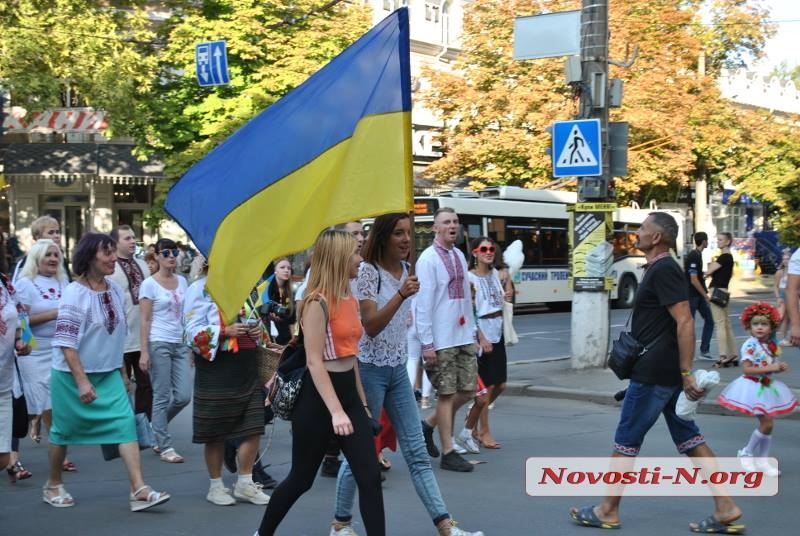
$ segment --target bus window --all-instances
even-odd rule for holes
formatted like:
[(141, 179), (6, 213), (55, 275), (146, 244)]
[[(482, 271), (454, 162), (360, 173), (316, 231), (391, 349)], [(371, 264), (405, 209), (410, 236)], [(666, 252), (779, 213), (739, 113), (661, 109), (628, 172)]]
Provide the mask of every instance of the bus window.
[(628, 256), (640, 257), (644, 257), (644, 253), (635, 246), (637, 238), (636, 233), (640, 225), (634, 224), (614, 222), (614, 233), (612, 242), (613, 246), (613, 255), (615, 261)]
[(516, 240), (521, 240), (524, 257), (523, 266), (528, 267), (541, 266), (540, 232), (538, 228), (530, 224), (525, 225), (521, 224), (509, 223), (506, 228), (506, 235), (508, 244)]
[(540, 228), (541, 238), (542, 264), (552, 266), (567, 266), (569, 253), (568, 244), (568, 236), (567, 229), (562, 227), (543, 227)]

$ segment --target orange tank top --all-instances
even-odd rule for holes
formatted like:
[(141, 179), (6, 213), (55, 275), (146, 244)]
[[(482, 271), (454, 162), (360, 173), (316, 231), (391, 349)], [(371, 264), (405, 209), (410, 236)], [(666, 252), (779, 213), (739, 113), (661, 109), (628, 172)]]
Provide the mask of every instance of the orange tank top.
[(358, 344), (363, 332), (358, 303), (354, 297), (350, 297), (340, 300), (335, 308), (329, 310), (329, 320), (326, 332), (326, 341), (323, 360), (332, 360), (343, 357), (356, 356), (358, 349)]

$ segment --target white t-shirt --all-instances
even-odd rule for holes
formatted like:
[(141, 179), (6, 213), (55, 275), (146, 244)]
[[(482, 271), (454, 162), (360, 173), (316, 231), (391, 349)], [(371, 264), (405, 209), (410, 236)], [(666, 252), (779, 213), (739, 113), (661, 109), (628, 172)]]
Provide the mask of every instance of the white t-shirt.
[(787, 270), (787, 274), (800, 276), (800, 248), (798, 248), (793, 254), (790, 259)]
[(180, 343), (183, 338), (182, 312), (184, 296), (188, 286), (184, 277), (177, 276), (178, 284), (175, 290), (170, 290), (163, 287), (151, 276), (144, 280), (140, 288), (139, 299), (148, 299), (152, 301), (152, 307), (151, 324), (149, 336), (149, 341)]

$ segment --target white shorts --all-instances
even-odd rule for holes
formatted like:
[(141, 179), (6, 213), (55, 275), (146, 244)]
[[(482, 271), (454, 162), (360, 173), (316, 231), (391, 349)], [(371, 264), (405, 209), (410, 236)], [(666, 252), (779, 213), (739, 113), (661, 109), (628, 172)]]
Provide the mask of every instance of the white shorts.
[(11, 453), (13, 407), (13, 401), (12, 390), (0, 392), (0, 453)]

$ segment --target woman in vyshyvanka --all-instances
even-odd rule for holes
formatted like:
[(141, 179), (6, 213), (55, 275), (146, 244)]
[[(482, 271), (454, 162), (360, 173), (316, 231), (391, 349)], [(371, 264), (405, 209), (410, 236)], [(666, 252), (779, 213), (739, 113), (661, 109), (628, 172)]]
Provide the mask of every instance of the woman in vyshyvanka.
[(775, 338), (775, 330), (782, 320), (779, 311), (770, 304), (762, 302), (749, 305), (741, 315), (742, 322), (751, 335), (741, 347), (741, 359), (743, 367), (743, 374), (730, 383), (719, 396), (718, 400), (721, 405), (732, 410), (758, 417), (759, 425), (752, 433), (746, 446), (737, 452), (743, 468), (749, 471), (760, 470), (769, 476), (778, 476), (780, 471), (768, 463), (767, 459), (771, 445), (774, 417), (792, 412), (798, 406), (798, 401), (790, 389), (782, 382), (775, 380), (772, 375), (788, 370), (788, 363), (779, 360), (781, 349)]
[(123, 355), (127, 329), (121, 288), (109, 278), (116, 266), (116, 242), (106, 234), (86, 233), (76, 246), (72, 264), (76, 279), (65, 288), (60, 302), (52, 344), (53, 354), (51, 381), (51, 394), (53, 405), (49, 452), (49, 477), (43, 488), (43, 501), (56, 508), (75, 506), (74, 498), (64, 489), (62, 471), (68, 445), (85, 444), (117, 444), (130, 481), (129, 506), (135, 513), (169, 501), (169, 493), (155, 491), (143, 481), (135, 420), (128, 393), (129, 380), (125, 373)]
[[(207, 264), (203, 276), (189, 286), (183, 301), (184, 339), (194, 353), (195, 372), (193, 418), (193, 442), (204, 444), (205, 459), (210, 480), (209, 490), (206, 497), (209, 502), (221, 506), (232, 505), (238, 500), (264, 506), (270, 499), (253, 481), (252, 472), (264, 427), (264, 407), (262, 389), (258, 373), (257, 348), (261, 341), (263, 327), (256, 311), (242, 309), (234, 321), (226, 324), (217, 305), (206, 290)], [(238, 477), (232, 492), (223, 485), (222, 476), (225, 441), (238, 438)]]

